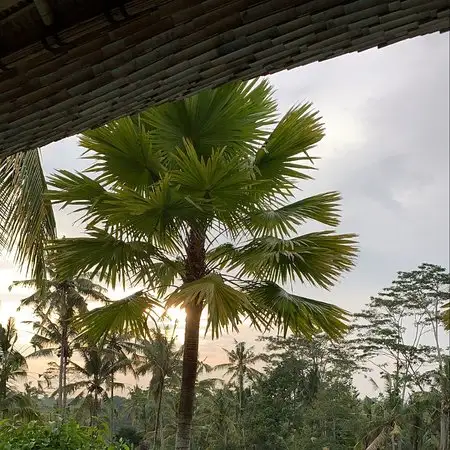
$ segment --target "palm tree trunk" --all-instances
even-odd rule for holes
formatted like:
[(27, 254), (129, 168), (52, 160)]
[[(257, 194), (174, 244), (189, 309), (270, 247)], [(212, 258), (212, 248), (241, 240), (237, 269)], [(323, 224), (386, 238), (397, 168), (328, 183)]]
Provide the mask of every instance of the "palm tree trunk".
[(244, 375), (242, 365), (241, 363), (241, 367), (239, 369), (239, 378), (238, 382), (239, 384), (238, 388), (239, 390), (238, 394), (239, 398), (239, 417), (238, 417), (240, 429), (241, 429), (242, 445), (244, 449), (245, 447), (245, 434), (243, 422), (243, 405), (244, 383)]
[(58, 407), (62, 413), (63, 407), (63, 382), (64, 360), (64, 354), (63, 345), (61, 342), (60, 355), (59, 373), (58, 386)]
[(240, 418), (242, 417), (243, 403), (243, 398), (244, 382), (244, 378), (242, 369), (240, 369), (239, 374), (239, 414)]
[(66, 389), (67, 381), (67, 367), (69, 354), (68, 349), (69, 344), (68, 341), (68, 328), (67, 321), (63, 319), (62, 325), (63, 327), (61, 337), (61, 392), (61, 403), (62, 415), (63, 419), (65, 418), (67, 405), (67, 393)]
[(195, 386), (197, 373), (198, 359), (199, 333), (202, 305), (190, 305), (186, 307), (186, 319), (182, 375), (180, 399), (178, 413), (178, 421), (176, 441), (176, 450), (189, 450), (195, 394)]
[(94, 391), (93, 414), (93, 418), (91, 421), (97, 425), (98, 419), (97, 421), (98, 415), (98, 409), (99, 411), (98, 404), (98, 393), (96, 388)]
[(110, 434), (111, 440), (112, 440), (114, 433), (114, 372), (112, 372), (111, 375), (110, 399)]
[(92, 427), (93, 425), (93, 420), (94, 412), (93, 414), (94, 406), (94, 401), (92, 395), (91, 395), (90, 399), (91, 401), (89, 409), (90, 415), (89, 426)]
[(450, 432), (449, 425), (449, 418), (450, 412), (446, 403), (449, 400), (441, 399), (441, 406), (440, 429), (440, 445), (439, 450), (449, 450), (450, 446), (449, 445), (449, 436)]
[(63, 392), (62, 396), (63, 416), (64, 418), (66, 416), (67, 402), (67, 388), (66, 390), (67, 382), (67, 369), (68, 361), (67, 356), (64, 357), (63, 372)]
[(160, 444), (161, 442), (159, 438), (160, 436), (160, 418), (161, 412), (162, 398), (164, 386), (164, 380), (162, 380), (161, 384), (158, 389), (157, 409), (156, 414), (155, 432), (154, 437), (154, 449), (156, 449), (160, 448)]
[[(449, 439), (450, 429), (449, 425), (450, 417), (450, 409), (448, 397), (450, 392), (449, 387), (449, 383), (447, 371), (444, 369), (444, 365), (440, 360), (439, 370), (441, 393), (440, 423), (440, 443), (439, 450), (449, 450), (450, 446)], [(439, 351), (439, 356), (442, 358)]]
[[(7, 391), (7, 378), (6, 374), (2, 373), (0, 373), (0, 407), (1, 407), (5, 406), (3, 404), (5, 400)], [(2, 408), (0, 408), (0, 419), (2, 419), (4, 414), (3, 415)]]

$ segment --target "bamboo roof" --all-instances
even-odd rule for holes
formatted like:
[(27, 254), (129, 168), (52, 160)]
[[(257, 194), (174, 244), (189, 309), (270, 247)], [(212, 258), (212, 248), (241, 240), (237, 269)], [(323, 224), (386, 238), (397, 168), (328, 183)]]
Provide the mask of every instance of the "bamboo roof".
[(247, 79), (335, 57), (347, 53), (385, 46), (402, 40), (429, 33), (449, 31), (450, 0), (361, 0), (353, 1), (331, 0), (6, 0), (0, 0), (0, 157), (22, 150), (44, 145), (127, 114), (135, 113), (151, 105), (184, 97), (208, 87), (214, 87), (235, 79)]

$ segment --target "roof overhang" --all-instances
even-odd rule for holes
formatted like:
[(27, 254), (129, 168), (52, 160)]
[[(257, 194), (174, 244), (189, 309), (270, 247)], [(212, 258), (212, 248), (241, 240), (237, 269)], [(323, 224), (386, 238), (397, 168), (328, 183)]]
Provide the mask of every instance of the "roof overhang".
[(205, 0), (0, 0), (0, 157), (18, 151), (41, 146), (125, 115), (135, 113), (151, 105), (184, 97), (208, 87), (214, 87), (235, 79), (247, 79), (335, 57), (346, 53), (384, 46), (412, 37), (450, 29), (450, 8), (448, 0), (363, 0), (353, 1), (331, 0)]

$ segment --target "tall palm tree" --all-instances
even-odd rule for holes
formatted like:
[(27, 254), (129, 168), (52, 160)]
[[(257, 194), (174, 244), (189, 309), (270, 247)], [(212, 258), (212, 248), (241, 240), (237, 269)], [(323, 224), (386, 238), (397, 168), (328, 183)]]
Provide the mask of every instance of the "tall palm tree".
[(254, 346), (247, 347), (245, 342), (239, 342), (234, 339), (235, 347), (231, 350), (223, 349), (226, 353), (229, 361), (228, 363), (220, 364), (215, 366), (216, 371), (226, 369), (225, 376), (231, 375), (230, 380), (231, 383), (236, 382), (238, 391), (239, 411), (242, 415), (244, 387), (246, 381), (253, 381), (263, 374), (252, 366), (265, 360), (264, 355), (254, 353)]
[(156, 414), (153, 449), (161, 448), (161, 410), (164, 391), (166, 384), (172, 377), (176, 377), (181, 371), (182, 357), (183, 347), (177, 348), (176, 335), (175, 336), (176, 327), (174, 326), (171, 332), (167, 327), (163, 328), (156, 326), (151, 332), (149, 339), (139, 341), (136, 345), (137, 355), (137, 361), (136, 374), (139, 375), (151, 374), (149, 389), (153, 394), (156, 407)]
[(67, 384), (65, 388), (68, 394), (78, 393), (75, 400), (82, 400), (82, 407), (89, 407), (90, 426), (97, 423), (98, 417), (103, 400), (107, 400), (109, 397), (108, 391), (111, 384), (114, 384), (115, 389), (124, 389), (124, 384), (111, 380), (111, 375), (123, 370), (130, 365), (130, 360), (127, 358), (112, 359), (108, 350), (103, 349), (101, 345), (83, 348), (78, 350), (82, 360), (81, 365), (72, 360), (69, 363), (72, 370), (78, 380)]
[[(329, 289), (342, 274), (353, 267), (357, 251), (354, 234), (338, 234), (340, 195), (334, 191), (299, 199), (293, 197), (299, 192), (295, 183), (311, 179), (310, 171), (314, 169), (314, 158), (309, 153), (324, 135), (320, 118), (309, 103), (293, 107), (277, 122), (277, 108), (272, 89), (267, 81), (247, 83), (232, 83), (214, 90), (207, 90), (181, 101), (152, 108), (138, 116), (122, 118), (98, 129), (85, 132), (80, 141), (94, 163), (85, 174), (61, 171), (51, 178), (51, 199), (64, 205), (76, 205), (84, 215), (88, 236), (54, 241), (50, 248), (59, 273), (66, 278), (91, 270), (103, 280), (114, 285), (118, 282), (144, 285), (166, 296), (166, 307), (184, 307), (186, 314), (183, 365), (176, 449), (189, 449), (197, 370), (200, 320), (203, 311), (207, 310), (208, 328), (215, 337), (228, 328), (237, 329), (245, 316), (260, 330), (275, 328), (285, 333), (289, 330), (309, 336), (321, 330), (335, 338), (345, 330), (346, 312), (336, 306), (287, 292), (280, 284), (298, 281)], [(84, 324), (97, 336), (100, 329), (112, 329), (133, 319), (134, 324), (138, 323), (128, 304), (123, 303), (120, 321), (107, 311), (99, 311)], [(327, 230), (298, 235), (298, 227), (309, 219), (327, 226)], [(147, 310), (142, 303), (133, 311), (137, 313)], [(106, 326), (106, 318), (113, 320)]]
[(38, 149), (22, 153), (18, 153), (0, 160), (0, 252), (12, 252), (15, 257), (15, 262), (35, 279), (39, 281), (46, 277), (45, 241), (56, 238), (56, 223), (50, 201), (45, 196), (47, 187)]
[(204, 437), (203, 446), (199, 444), (199, 448), (205, 448), (213, 442), (215, 444), (214, 448), (235, 448), (234, 443), (238, 442), (240, 430), (236, 418), (237, 403), (235, 395), (227, 385), (223, 386), (217, 384), (208, 392), (203, 392), (200, 398), (199, 407), (195, 418), (200, 437)]
[(18, 337), (14, 319), (9, 317), (5, 327), (0, 323), (0, 401), (3, 401), (6, 397), (10, 382), (22, 377), (26, 377), (27, 371), (27, 365), (25, 357), (16, 349), (16, 345)]
[(27, 400), (26, 396), (17, 391), (13, 383), (27, 376), (27, 364), (26, 359), (16, 347), (18, 337), (14, 319), (10, 317), (5, 326), (0, 323), (0, 417), (13, 413), (25, 416), (35, 416), (36, 412), (31, 408), (31, 404)]
[[(111, 439), (114, 434), (114, 424), (115, 410), (114, 403), (116, 370), (113, 368), (117, 368), (117, 372), (127, 373), (130, 369), (136, 377), (137, 376), (132, 359), (130, 357), (136, 350), (136, 343), (132, 342), (129, 335), (125, 335), (113, 334), (101, 343), (104, 350), (110, 359), (113, 367), (111, 371), (109, 384), (110, 394), (109, 392), (110, 409), (109, 428), (110, 426)], [(116, 367), (116, 363), (120, 364)]]
[(95, 283), (85, 276), (76, 277), (72, 279), (60, 281), (56, 273), (47, 265), (47, 273), (51, 276), (40, 280), (34, 279), (14, 282), (11, 287), (18, 286), (33, 287), (37, 290), (31, 295), (21, 300), (21, 307), (31, 306), (39, 320), (32, 322), (35, 333), (31, 341), (36, 350), (29, 357), (59, 356), (58, 401), (58, 406), (63, 412), (67, 405), (67, 396), (65, 388), (67, 381), (67, 365), (73, 351), (73, 343), (78, 333), (71, 322), (76, 315), (87, 313), (87, 300), (102, 301), (107, 301), (104, 293), (106, 289)]
[(225, 376), (231, 375), (229, 382), (237, 384), (238, 400), (238, 419), (243, 446), (245, 447), (245, 433), (244, 426), (242, 422), (243, 407), (245, 382), (255, 380), (263, 374), (253, 367), (256, 363), (264, 361), (265, 357), (261, 354), (256, 354), (254, 351), (254, 346), (247, 347), (245, 342), (239, 342), (234, 340), (235, 346), (232, 350), (222, 349), (226, 352), (229, 362), (215, 366), (215, 369), (221, 370), (226, 369)]

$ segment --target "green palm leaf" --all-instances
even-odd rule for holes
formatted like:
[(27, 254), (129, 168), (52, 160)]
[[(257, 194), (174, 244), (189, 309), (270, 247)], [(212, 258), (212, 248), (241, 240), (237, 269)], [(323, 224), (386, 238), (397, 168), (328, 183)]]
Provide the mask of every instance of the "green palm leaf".
[(141, 122), (139, 116), (136, 121), (129, 117), (124, 117), (105, 126), (84, 132), (80, 140), (80, 145), (86, 149), (86, 158), (94, 160), (94, 163), (90, 169), (91, 172), (101, 173), (99, 181), (107, 185), (122, 185), (136, 190), (145, 189), (160, 179), (160, 174), (164, 172), (162, 153), (153, 149), (151, 137)]
[(1, 200), (0, 207), (0, 248), (13, 253), (15, 263), (28, 272), (36, 279), (42, 279), (45, 275), (46, 270), (45, 259), (45, 240), (56, 238), (56, 224), (51, 204), (45, 196), (47, 189), (38, 149), (10, 156), (0, 160), (0, 196)]
[(250, 317), (257, 328), (264, 331), (275, 328), (286, 336), (289, 328), (293, 333), (311, 337), (322, 330), (332, 338), (337, 338), (347, 331), (347, 325), (349, 314), (344, 310), (334, 305), (289, 293), (275, 283), (266, 282), (262, 283), (249, 284), (245, 289), (254, 306), (256, 313), (250, 312)]
[(147, 321), (150, 317), (153, 321), (155, 315), (154, 308), (161, 307), (161, 304), (144, 291), (139, 291), (123, 299), (112, 302), (105, 306), (93, 310), (81, 316), (74, 320), (74, 326), (79, 330), (81, 337), (86, 337), (92, 342), (97, 342), (106, 337), (112, 335), (120, 335), (130, 333), (135, 336), (143, 337), (148, 336), (149, 332)]
[(314, 169), (313, 164), (314, 159), (309, 156), (308, 151), (324, 137), (324, 129), (317, 112), (313, 111), (311, 103), (307, 103), (290, 109), (281, 120), (256, 154), (254, 164), (258, 178), (264, 179), (267, 184), (267, 191), (281, 194), (285, 194), (294, 187), (294, 181), (305, 180), (312, 178), (306, 172)]
[(188, 305), (203, 305), (207, 307), (208, 315), (206, 332), (210, 327), (213, 337), (218, 337), (223, 329), (228, 330), (229, 327), (236, 331), (243, 316), (253, 309), (248, 297), (245, 293), (233, 288), (225, 283), (222, 277), (216, 274), (210, 274), (199, 280), (189, 283), (184, 284), (173, 293), (169, 295), (166, 303), (168, 307), (184, 307)]
[(273, 90), (267, 80), (259, 81), (255, 80), (248, 83), (231, 83), (214, 90), (207, 90), (178, 102), (169, 103), (150, 109), (141, 115), (142, 120), (146, 125), (151, 133), (153, 146), (167, 154), (171, 154), (175, 149), (183, 147), (183, 139), (189, 139), (199, 155), (207, 158), (213, 149), (225, 148), (246, 153), (252, 152), (254, 147), (263, 143), (269, 133), (268, 128), (274, 124), (276, 113), (276, 103), (273, 97)]
[(291, 239), (283, 239), (271, 236), (260, 237), (247, 244), (233, 251), (234, 259), (231, 267), (240, 270), (240, 276), (250, 276), (260, 280), (279, 281), (283, 283), (296, 278), (303, 282), (308, 282), (313, 285), (325, 288), (331, 287), (342, 273), (352, 269), (357, 254), (356, 241), (356, 236), (352, 234), (338, 235), (330, 231), (322, 231), (308, 234)]
[(87, 271), (114, 287), (120, 281), (124, 287), (127, 281), (133, 281), (133, 277), (143, 273), (150, 273), (151, 263), (151, 257), (159, 258), (160, 254), (155, 247), (144, 242), (126, 242), (101, 229), (93, 229), (88, 231), (88, 237), (68, 238), (50, 242), (48, 246), (50, 253), (50, 259), (58, 267), (58, 275), (63, 279), (70, 279)]
[(339, 206), (341, 199), (339, 192), (329, 192), (302, 199), (296, 202), (287, 204), (277, 209), (269, 209), (257, 211), (250, 216), (250, 221), (249, 228), (255, 236), (272, 235), (279, 236), (284, 236), (296, 231), (300, 225), (304, 224), (308, 220), (313, 220), (332, 227), (338, 226), (340, 221)]

